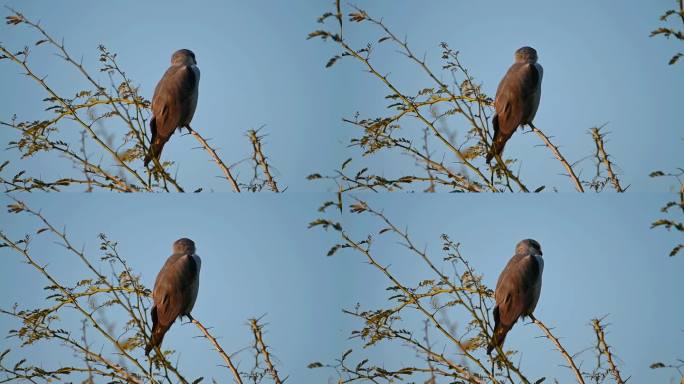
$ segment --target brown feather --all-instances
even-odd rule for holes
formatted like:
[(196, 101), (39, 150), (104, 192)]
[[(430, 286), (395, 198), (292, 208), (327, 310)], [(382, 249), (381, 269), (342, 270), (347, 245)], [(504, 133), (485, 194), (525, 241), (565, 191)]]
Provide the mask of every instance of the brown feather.
[(151, 338), (145, 349), (145, 355), (148, 356), (152, 349), (156, 347), (161, 345), (165, 334), (170, 328), (171, 324), (165, 325), (160, 324), (157, 320), (156, 309), (154, 305), (151, 310), (152, 315), (153, 325), (152, 331)]
[(506, 335), (512, 328), (519, 318), (532, 314), (538, 298), (534, 291), (535, 285), (540, 279), (541, 269), (534, 255), (516, 254), (509, 261), (499, 277), (495, 291), (495, 299), (496, 305), (493, 312), (495, 322), (494, 333), (488, 349), (488, 353), (498, 346), (503, 346)]
[(529, 123), (533, 114), (534, 95), (539, 81), (539, 74), (533, 63), (517, 62), (511, 66), (498, 86), (494, 104), (496, 113), (493, 118), (494, 134), (492, 146), (487, 156), (487, 164), (497, 155), (501, 155), (506, 144), (520, 125)]
[(164, 335), (179, 316), (183, 316), (190, 313), (194, 299), (192, 290), (193, 284), (197, 282), (199, 269), (192, 255), (177, 253), (168, 258), (157, 277), (152, 294), (154, 305), (151, 311), (153, 326), (151, 340), (146, 349), (146, 354), (156, 346), (161, 345)]
[(189, 124), (193, 117), (197, 101), (197, 84), (198, 78), (191, 66), (185, 65), (172, 65), (166, 72), (155, 88), (151, 107), (153, 115), (150, 125), (152, 135), (151, 146), (144, 160), (145, 166), (154, 158), (159, 158), (166, 142), (170, 139), (176, 128), (180, 128)]
[(512, 328), (512, 324), (511, 326), (504, 325), (499, 322), (497, 317), (495, 315), (495, 323), (494, 332), (490, 343), (487, 349), (487, 353), (490, 354), (495, 348), (503, 346), (506, 336), (508, 332)]

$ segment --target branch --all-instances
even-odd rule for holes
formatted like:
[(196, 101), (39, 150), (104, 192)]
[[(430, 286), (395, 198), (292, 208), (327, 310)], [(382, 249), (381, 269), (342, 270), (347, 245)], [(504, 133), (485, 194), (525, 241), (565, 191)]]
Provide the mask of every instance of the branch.
[(0, 45), (0, 52), (5, 56), (21, 66), (24, 70), (26, 75), (35, 80), (54, 100), (72, 116), (73, 120), (80, 124), (90, 135), (93, 140), (97, 143), (125, 170), (134, 177), (150, 192), (151, 189), (137, 172), (131, 168), (119, 155), (119, 154), (102, 140), (93, 129), (91, 125), (87, 123), (78, 116), (77, 110), (73, 107), (64, 99), (56, 94), (56, 92), (45, 82), (44, 78), (38, 77), (28, 66), (24, 60), (21, 60), (15, 55)]
[(561, 353), (568, 363), (570, 368), (573, 372), (579, 384), (585, 384), (584, 379), (579, 369), (575, 364), (573, 359), (565, 349), (560, 343), (559, 341), (542, 322), (537, 319), (533, 316), (530, 316), (532, 320), (545, 334), (547, 338), (553, 342), (559, 352)]
[[(650, 33), (650, 38), (658, 35), (662, 35), (669, 39), (672, 36), (681, 41), (684, 41), (684, 29), (680, 30), (675, 30), (674, 28), (660, 27)], [(684, 27), (684, 0), (676, 0), (678, 5), (679, 10), (674, 9), (666, 11), (660, 18), (661, 22), (666, 22), (669, 17), (673, 15), (678, 15)], [(675, 64), (680, 58), (684, 57), (684, 53), (678, 52), (673, 56), (667, 64), (671, 65)]]
[(604, 141), (605, 134), (601, 132), (601, 127), (595, 127), (590, 130), (596, 146), (596, 156), (599, 162), (603, 164), (606, 168), (608, 175), (609, 179), (613, 186), (616, 191), (621, 193), (625, 191), (621, 186), (619, 180), (613, 170), (613, 163), (609, 159), (608, 155), (605, 150), (605, 146)]
[(571, 165), (568, 163), (560, 152), (557, 146), (554, 145), (544, 133), (531, 123), (529, 125), (532, 130), (540, 137), (545, 144), (552, 152), (559, 162), (560, 161), (567, 171), (570, 178), (579, 192), (585, 192), (579, 179), (575, 174), (573, 170)]
[(616, 381), (617, 384), (624, 384), (625, 382), (621, 377), (620, 372), (614, 362), (612, 354), (608, 345), (605, 339), (605, 335), (604, 330), (605, 326), (601, 323), (601, 319), (592, 319), (592, 325), (597, 337), (597, 348), (599, 355), (603, 354), (606, 358), (610, 367), (610, 371)]
[(216, 350), (220, 355), (226, 363), (228, 367), (231, 371), (234, 379), (237, 384), (242, 384), (242, 380), (236, 368), (233, 364), (230, 358), (223, 349), (214, 337), (207, 330), (202, 323), (192, 317), (193, 316), (188, 315), (192, 323), (194, 323), (201, 331), (205, 336), (213, 345)]
[(194, 130), (188, 125), (187, 128), (191, 135), (196, 138), (213, 159), (223, 172), (226, 178), (231, 184), (235, 192), (241, 192), (237, 182), (232, 175), (229, 169), (223, 162), (212, 147), (208, 143), (201, 135)]
[[(80, 280), (73, 286), (67, 286), (56, 278), (30, 254), (29, 245), (33, 240), (30, 234), (17, 241), (10, 240), (4, 232), (0, 231), (0, 246), (9, 247), (21, 255), (28, 263), (42, 274), (51, 283), (46, 289), (53, 293), (46, 299), (56, 302), (52, 307), (9, 311), (2, 310), (2, 313), (14, 316), (23, 321), (23, 327), (17, 331), (10, 331), (10, 336), (18, 338), (26, 345), (41, 340), (48, 342), (55, 340), (81, 354), (86, 361), (98, 361), (119, 377), (124, 377), (125, 381), (133, 382), (132, 377), (145, 378), (145, 382), (159, 382), (155, 376), (160, 375), (170, 382), (169, 371), (175, 374), (177, 382), (186, 383), (188, 382), (168, 360), (162, 353), (155, 362), (163, 363), (164, 371), (159, 372), (143, 367), (133, 353), (137, 346), (144, 344), (150, 330), (146, 317), (150, 291), (140, 283), (140, 276), (135, 274), (118, 252), (116, 243), (107, 239), (106, 235), (100, 234), (100, 250), (104, 255), (97, 259), (106, 263), (111, 269), (110, 277), (101, 272), (100, 268), (86, 257), (85, 251), (76, 249), (63, 230), (59, 230), (48, 221), (39, 211), (33, 210), (20, 201), (13, 198), (14, 203), (7, 206), (9, 211), (14, 214), (25, 212), (36, 218), (41, 224), (35, 236), (46, 236), (50, 234), (57, 238), (57, 244), (76, 257), (85, 265), (92, 274)], [(130, 361), (141, 373), (129, 372), (125, 366), (111, 363), (101, 354), (90, 349), (84, 337), (80, 342), (72, 338), (69, 331), (62, 326), (54, 330), (50, 325), (52, 321), (62, 318), (61, 313), (66, 308), (76, 309), (83, 318), (83, 329), (87, 323), (103, 336), (117, 351), (117, 355)], [(122, 332), (117, 331), (114, 326), (106, 323), (104, 319), (95, 316), (110, 307), (125, 311), (129, 317)]]
[(258, 319), (253, 318), (249, 320), (250, 326), (254, 335), (255, 339), (255, 347), (257, 354), (260, 353), (264, 356), (264, 359), (266, 363), (268, 372), (270, 373), (273, 379), (276, 384), (282, 384), (283, 381), (280, 379), (278, 373), (271, 360), (271, 357), (267, 347), (263, 340), (262, 331), (263, 326), (258, 323)]
[[(121, 355), (137, 367), (140, 371), (145, 373), (152, 382), (156, 382), (151, 372), (147, 371), (139, 362), (137, 359), (130, 355), (121, 343), (93, 317), (93, 313), (84, 307), (77, 299), (78, 297), (69, 289), (56, 280), (56, 278), (49, 273), (46, 268), (38, 264), (36, 260), (28, 253), (28, 240), (23, 239), (15, 242), (10, 239), (2, 232), (0, 232), (0, 239), (8, 246), (19, 254), (23, 256), (27, 263), (42, 274), (51, 284), (51, 288), (54, 288), (54, 291), (59, 292), (64, 303), (70, 303), (82, 316), (88, 320), (91, 326), (95, 329), (117, 349)], [(23, 248), (20, 244), (24, 244)]]
[(255, 163), (261, 166), (267, 181), (271, 188), (272, 192), (280, 192), (276, 182), (272, 176), (270, 170), (269, 165), (266, 158), (263, 153), (261, 145), (261, 138), (264, 136), (258, 136), (256, 130), (250, 129), (247, 134), (252, 144), (254, 153), (253, 156)]

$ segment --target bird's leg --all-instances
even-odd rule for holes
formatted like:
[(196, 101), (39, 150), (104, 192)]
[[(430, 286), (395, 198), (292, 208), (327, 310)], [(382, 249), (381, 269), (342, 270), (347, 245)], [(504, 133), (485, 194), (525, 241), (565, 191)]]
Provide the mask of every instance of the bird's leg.
[(532, 320), (530, 321), (535, 322), (537, 321), (534, 315), (533, 314), (529, 314), (528, 317)]
[(194, 319), (192, 315), (188, 313), (189, 314), (184, 315), (190, 320), (188, 321), (192, 322), (194, 321)]

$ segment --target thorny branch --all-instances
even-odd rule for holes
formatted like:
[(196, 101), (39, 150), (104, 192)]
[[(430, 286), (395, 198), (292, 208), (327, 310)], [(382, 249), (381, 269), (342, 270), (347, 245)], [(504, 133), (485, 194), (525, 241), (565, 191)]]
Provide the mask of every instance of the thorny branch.
[(197, 139), (205, 150), (207, 151), (215, 162), (220, 168), (224, 174), (227, 181), (229, 181), (232, 187), (235, 192), (241, 192), (237, 182), (232, 175), (229, 168), (223, 162), (212, 147), (208, 143), (205, 139), (194, 130), (189, 127), (187, 127), (191, 135)]
[(228, 355), (217, 341), (208, 331), (204, 325), (192, 317), (190, 317), (192, 323), (196, 325), (201, 331), (207, 339), (211, 342), (215, 349), (226, 363), (232, 374), (236, 384), (242, 384), (242, 380), (239, 373)]
[(253, 157), (252, 157), (255, 167), (254, 175), (255, 181), (251, 184), (255, 185), (257, 184), (256, 180), (258, 179), (257, 167), (261, 167), (265, 180), (265, 181), (273, 192), (280, 192), (277, 184), (273, 176), (272, 177), (270, 166), (262, 149), (262, 145), (261, 141), (264, 136), (262, 135), (258, 135), (258, 130), (251, 129), (246, 133), (253, 147)]
[(609, 365), (608, 370), (617, 384), (624, 384), (625, 380), (622, 379), (621, 374), (615, 363), (613, 354), (611, 351), (610, 347), (607, 343), (605, 336), (605, 325), (601, 323), (603, 319), (592, 319), (591, 323), (597, 338), (597, 342), (596, 349), (599, 355), (599, 359), (604, 356)]
[(605, 149), (605, 139), (606, 133), (602, 132), (602, 127), (594, 127), (589, 130), (596, 145), (596, 153), (595, 155), (597, 163), (597, 178), (600, 178), (600, 165), (603, 164), (607, 172), (607, 178), (617, 192), (622, 192), (626, 191), (622, 187), (618, 178), (613, 169), (614, 165), (611, 161)]
[(585, 192), (581, 182), (574, 172), (571, 165), (565, 159), (560, 152), (557, 146), (555, 146), (543, 132), (537, 128), (532, 124), (530, 124), (531, 129), (541, 138), (544, 143), (551, 151), (558, 160), (564, 167), (578, 192)]
[(532, 317), (534, 324), (538, 326), (545, 334), (546, 338), (550, 340), (565, 359), (576, 378), (578, 383), (583, 384), (585, 383), (582, 374), (579, 369), (576, 365), (572, 357), (561, 344), (558, 338), (553, 335), (546, 325), (537, 319)]
[(259, 323), (260, 319), (254, 318), (249, 319), (249, 324), (255, 339), (254, 348), (256, 354), (255, 359), (258, 367), (259, 356), (263, 356), (263, 360), (266, 365), (265, 371), (269, 374), (275, 384), (282, 384), (287, 378), (282, 381), (273, 362), (269, 348), (263, 340), (263, 331), (264, 325)]

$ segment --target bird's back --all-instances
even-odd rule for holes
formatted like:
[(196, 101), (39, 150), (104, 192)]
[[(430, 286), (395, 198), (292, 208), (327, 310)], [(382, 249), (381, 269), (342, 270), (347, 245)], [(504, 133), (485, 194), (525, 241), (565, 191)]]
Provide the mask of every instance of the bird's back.
[(199, 267), (194, 259), (191, 255), (181, 254), (173, 254), (167, 261), (159, 273), (155, 282), (153, 293), (153, 299), (157, 314), (157, 318), (160, 323), (165, 325), (173, 323), (177, 317), (188, 313), (194, 303), (196, 298), (197, 290), (193, 288), (198, 282), (198, 275)]
[(504, 131), (514, 130), (521, 124), (528, 123), (536, 112), (538, 106), (539, 100), (535, 102), (535, 96), (540, 94), (540, 83), (541, 77), (536, 65), (528, 62), (517, 62), (511, 66), (497, 88), (495, 100), (495, 107), (496, 111), (499, 116), (499, 125), (505, 125)]
[(507, 324), (513, 324), (519, 317), (531, 314), (538, 300), (541, 280), (541, 269), (544, 265), (540, 265), (535, 256), (518, 254), (512, 257), (501, 274), (497, 283), (495, 294), (495, 300), (499, 308), (499, 312), (502, 317), (501, 321)]
[(155, 118), (158, 132), (157, 133), (162, 136), (170, 136), (174, 129), (188, 124), (192, 118), (197, 104), (198, 91), (199, 71), (196, 66), (180, 65), (172, 65), (165, 73), (162, 78), (156, 86), (152, 102), (152, 111)]

